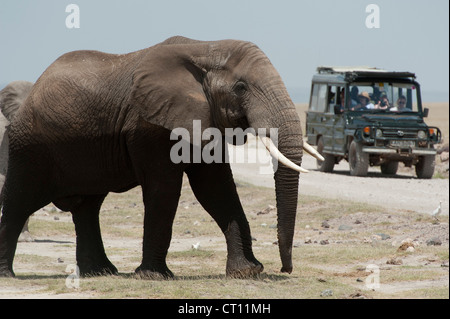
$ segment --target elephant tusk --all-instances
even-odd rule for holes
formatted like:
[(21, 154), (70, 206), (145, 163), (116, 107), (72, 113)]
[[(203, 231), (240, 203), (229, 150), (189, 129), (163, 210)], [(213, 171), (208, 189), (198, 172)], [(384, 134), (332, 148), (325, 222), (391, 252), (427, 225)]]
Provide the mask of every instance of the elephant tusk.
[(272, 156), (281, 163), (290, 168), (301, 173), (308, 173), (309, 171), (297, 165), (285, 157), (278, 149), (273, 143), (271, 139), (268, 137), (264, 136), (260, 136), (261, 141)]
[(317, 159), (321, 161), (325, 161), (324, 157), (319, 153), (310, 145), (305, 141), (303, 141), (303, 149), (309, 154)]

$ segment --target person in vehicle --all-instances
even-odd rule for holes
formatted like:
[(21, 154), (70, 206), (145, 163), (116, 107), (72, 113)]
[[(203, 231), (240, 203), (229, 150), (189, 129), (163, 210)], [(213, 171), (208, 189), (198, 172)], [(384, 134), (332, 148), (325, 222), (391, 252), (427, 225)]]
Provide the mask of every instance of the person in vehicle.
[(387, 96), (388, 95), (383, 94), (380, 98), (379, 102), (376, 104), (375, 105), (375, 109), (387, 110), (390, 106), (389, 100)]
[(407, 110), (406, 105), (406, 97), (402, 95), (402, 96), (399, 97), (397, 101), (397, 106), (390, 108), (390, 111), (395, 111), (399, 112)]
[(352, 107), (357, 105), (358, 103), (358, 96), (359, 90), (357, 86), (353, 86), (350, 91), (351, 103), (351, 105)]
[[(338, 110), (339, 113), (343, 113), (345, 109), (345, 88), (342, 88), (340, 92), (339, 101), (339, 106), (338, 104), (339, 109)], [(352, 104), (352, 100), (349, 96), (347, 103), (348, 108), (351, 108)]]
[(374, 109), (374, 104), (370, 103), (370, 98), (369, 93), (364, 91), (365, 92), (361, 92), (358, 96), (359, 100), (359, 104), (352, 108), (352, 110), (362, 111), (365, 110)]

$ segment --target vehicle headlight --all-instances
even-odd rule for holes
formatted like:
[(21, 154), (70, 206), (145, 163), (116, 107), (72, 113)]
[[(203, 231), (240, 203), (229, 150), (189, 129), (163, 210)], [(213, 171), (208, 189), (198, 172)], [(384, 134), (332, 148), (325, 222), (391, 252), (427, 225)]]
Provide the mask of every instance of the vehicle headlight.
[(419, 131), (418, 131), (417, 135), (419, 139), (424, 139), (426, 138), (426, 134), (425, 131), (421, 130)]
[(376, 137), (379, 138), (383, 136), (383, 133), (381, 129), (377, 129), (376, 132)]

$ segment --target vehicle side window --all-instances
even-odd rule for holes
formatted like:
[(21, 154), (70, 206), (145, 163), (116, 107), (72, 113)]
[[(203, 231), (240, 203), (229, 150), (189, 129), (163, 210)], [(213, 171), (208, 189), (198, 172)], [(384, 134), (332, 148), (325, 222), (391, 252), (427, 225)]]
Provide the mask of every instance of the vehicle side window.
[(337, 92), (337, 90), (336, 86), (328, 86), (328, 99), (327, 112), (330, 113), (334, 113), (334, 107), (337, 103), (338, 95), (336, 92)]
[(317, 107), (319, 112), (325, 112), (327, 108), (328, 105), (327, 100), (327, 85), (323, 84), (321, 84), (319, 88), (318, 100)]
[(327, 85), (325, 84), (314, 84), (313, 86), (311, 99), (310, 110), (310, 111), (319, 112), (325, 112), (327, 108), (328, 104), (327, 97)]
[(312, 88), (310, 104), (310, 106), (309, 110), (312, 111), (317, 111), (317, 105), (318, 93), (319, 85), (315, 84), (314, 84)]

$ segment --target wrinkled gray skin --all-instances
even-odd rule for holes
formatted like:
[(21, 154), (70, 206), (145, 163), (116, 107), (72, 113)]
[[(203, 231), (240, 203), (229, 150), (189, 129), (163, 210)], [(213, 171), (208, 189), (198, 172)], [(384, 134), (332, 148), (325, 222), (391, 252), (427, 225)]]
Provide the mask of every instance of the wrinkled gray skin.
[[(18, 109), (22, 105), (32, 89), (33, 83), (26, 81), (13, 81), (3, 88), (0, 92), (0, 144), (0, 190), (2, 189), (6, 174), (8, 162), (8, 154), (9, 140), (7, 130), (7, 126), (9, 125)], [(28, 229), (28, 218), (19, 237), (19, 241), (33, 241)]]
[[(115, 55), (94, 51), (74, 51), (61, 56), (45, 71), (33, 87), (29, 97), (17, 113), (10, 130), (9, 165), (3, 193), (3, 215), (0, 225), (0, 276), (13, 276), (13, 261), (18, 235), (28, 216), (51, 201), (62, 210), (71, 211), (77, 237), (76, 256), (81, 275), (93, 275), (118, 272), (105, 255), (99, 224), (99, 213), (102, 202), (109, 192), (123, 192), (138, 185), (142, 187), (145, 210), (142, 264), (135, 271), (143, 277), (173, 277), (165, 261), (172, 234), (172, 225), (178, 204), (184, 172), (188, 177), (192, 190), (201, 204), (217, 223), (225, 236), (228, 250), (226, 274), (238, 277), (259, 274), (264, 266), (253, 256), (250, 229), (238, 196), (229, 163), (172, 163), (169, 150), (179, 141), (170, 139), (170, 131), (176, 128), (186, 128), (193, 137), (193, 120), (201, 120), (202, 128), (215, 127), (224, 132), (225, 128), (266, 128), (278, 128), (278, 149), (297, 166), (301, 164), (303, 142), (299, 117), (278, 73), (263, 52), (253, 43), (231, 40), (207, 42), (175, 37), (149, 48), (123, 55)], [(275, 181), (278, 219), (278, 240), (283, 272), (292, 272), (292, 245), (297, 205), (299, 173), (279, 164), (274, 177)], [(221, 149), (227, 149), (223, 139)]]

